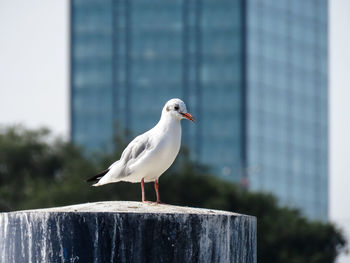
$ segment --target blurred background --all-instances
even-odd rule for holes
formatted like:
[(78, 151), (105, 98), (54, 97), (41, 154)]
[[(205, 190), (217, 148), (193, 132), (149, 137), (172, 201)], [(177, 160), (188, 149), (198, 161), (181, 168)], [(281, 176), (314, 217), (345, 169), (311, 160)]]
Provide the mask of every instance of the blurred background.
[(338, 253), (337, 263), (350, 262), (345, 242), (350, 236), (350, 214), (347, 190), (350, 180), (347, 174), (350, 143), (349, 104), (350, 37), (348, 33), (350, 2), (346, 0), (279, 0), (188, 0), (96, 0), (48, 1), (0, 0), (0, 126), (0, 209), (4, 211), (100, 200), (139, 200), (139, 186), (124, 184), (91, 190), (83, 181), (117, 158), (124, 146), (136, 135), (154, 126), (166, 101), (174, 96), (183, 99), (197, 120), (195, 124), (183, 122), (183, 150), (174, 166), (161, 181), (161, 193), (167, 203), (225, 209), (256, 215), (259, 223), (258, 257), (261, 262), (333, 262)]

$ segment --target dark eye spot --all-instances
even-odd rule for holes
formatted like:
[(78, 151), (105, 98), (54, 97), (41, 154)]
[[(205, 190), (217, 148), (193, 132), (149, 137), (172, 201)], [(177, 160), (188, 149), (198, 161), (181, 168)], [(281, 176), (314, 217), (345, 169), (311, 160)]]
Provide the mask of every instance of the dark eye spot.
[(175, 105), (174, 108), (177, 112), (179, 110), (179, 106), (177, 105)]

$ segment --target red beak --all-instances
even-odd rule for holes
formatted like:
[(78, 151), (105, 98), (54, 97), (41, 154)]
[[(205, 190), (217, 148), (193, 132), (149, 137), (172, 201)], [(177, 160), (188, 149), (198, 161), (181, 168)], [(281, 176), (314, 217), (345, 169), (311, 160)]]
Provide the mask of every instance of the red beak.
[(189, 120), (193, 122), (195, 121), (194, 117), (189, 113), (181, 113), (182, 116)]

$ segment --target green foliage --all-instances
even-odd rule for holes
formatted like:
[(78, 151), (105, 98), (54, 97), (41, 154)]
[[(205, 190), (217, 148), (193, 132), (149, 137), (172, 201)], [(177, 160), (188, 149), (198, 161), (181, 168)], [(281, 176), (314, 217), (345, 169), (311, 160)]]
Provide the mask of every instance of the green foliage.
[[(83, 154), (82, 150), (71, 144), (61, 139), (53, 139), (47, 129), (33, 130), (27, 130), (22, 127), (11, 127), (3, 130), (0, 134), (0, 211), (6, 211), (64, 205), (105, 200), (131, 200), (140, 201), (140, 184), (121, 183), (108, 185), (95, 188), (88, 185), (85, 180), (103, 169), (120, 156), (121, 150), (125, 145), (125, 141), (120, 137), (116, 138), (117, 150), (115, 154)], [(169, 204), (202, 207), (232, 211), (256, 216), (258, 220), (258, 262), (322, 263), (334, 262), (336, 256), (346, 245), (343, 235), (333, 224), (308, 220), (300, 215), (299, 211), (283, 207), (279, 207), (277, 201), (272, 195), (261, 193), (255, 193), (244, 191), (235, 184), (220, 179), (211, 175), (208, 168), (190, 161), (189, 152), (183, 148), (178, 158), (170, 170), (160, 178), (160, 193), (163, 201)], [(149, 200), (155, 200), (153, 184), (146, 184), (146, 193)]]

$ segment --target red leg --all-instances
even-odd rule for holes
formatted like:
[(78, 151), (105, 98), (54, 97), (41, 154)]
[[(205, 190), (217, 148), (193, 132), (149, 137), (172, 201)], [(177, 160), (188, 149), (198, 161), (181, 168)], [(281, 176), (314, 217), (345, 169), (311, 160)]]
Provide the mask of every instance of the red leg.
[(144, 203), (147, 202), (145, 199), (144, 182), (144, 178), (142, 178), (141, 183), (142, 198), (142, 202)]
[(155, 201), (159, 204), (163, 203), (160, 201), (160, 200), (158, 188), (159, 190), (159, 187), (158, 180), (155, 180), (155, 184), (154, 185), (156, 193), (157, 201)]
[(145, 197), (144, 182), (144, 178), (142, 178), (141, 183), (142, 198), (142, 202), (145, 203), (153, 203), (151, 201), (147, 201)]

